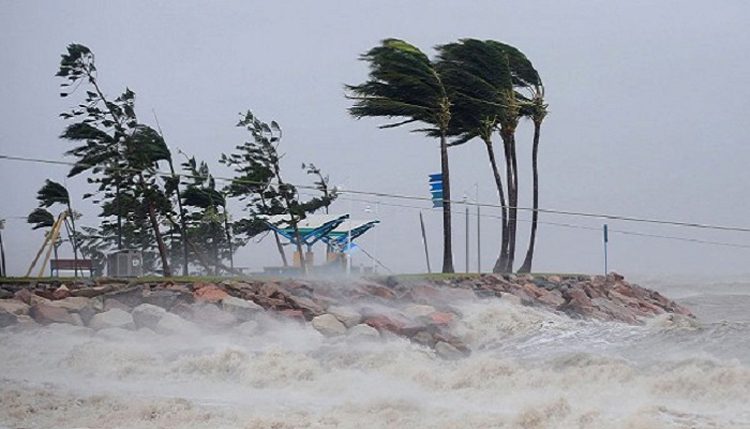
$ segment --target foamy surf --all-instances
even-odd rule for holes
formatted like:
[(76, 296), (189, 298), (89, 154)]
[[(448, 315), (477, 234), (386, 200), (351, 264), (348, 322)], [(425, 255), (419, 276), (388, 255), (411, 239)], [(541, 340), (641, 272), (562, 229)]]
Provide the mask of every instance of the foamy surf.
[(67, 325), (56, 325), (25, 331), (7, 329), (0, 333), (0, 359), (4, 369), (0, 386), (0, 427), (13, 428), (457, 428), (750, 428), (750, 326), (733, 320), (704, 322), (666, 314), (642, 326), (583, 320), (502, 300), (482, 300), (453, 304), (463, 316), (453, 331), (473, 350), (470, 356), (453, 362), (439, 357), (434, 350), (388, 334), (379, 340), (324, 336), (307, 324), (279, 320), (266, 315), (226, 332), (195, 335), (159, 335), (145, 329), (134, 331), (110, 329), (98, 331)]

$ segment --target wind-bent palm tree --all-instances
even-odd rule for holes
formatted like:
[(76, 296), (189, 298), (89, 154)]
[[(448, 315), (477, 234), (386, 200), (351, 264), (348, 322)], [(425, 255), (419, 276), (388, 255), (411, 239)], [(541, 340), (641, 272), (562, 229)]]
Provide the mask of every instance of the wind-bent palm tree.
[(8, 276), (6, 268), (5, 254), (3, 242), (2, 237), (2, 232), (5, 226), (5, 219), (0, 218), (0, 277), (4, 277)]
[[(535, 128), (533, 141), (532, 156), (533, 182), (533, 208), (530, 241), (524, 262), (518, 272), (530, 272), (532, 264), (538, 219), (538, 150), (541, 125), (547, 114), (547, 105), (544, 100), (544, 88), (542, 79), (530, 60), (518, 49), (510, 45), (492, 41), (493, 45), (507, 53), (514, 87), (526, 91), (530, 97), (517, 93), (516, 98), (519, 102), (519, 115), (531, 119), (534, 123)], [(512, 271), (513, 260), (512, 255), (507, 266), (508, 271)], [(515, 164), (515, 144), (512, 148), (512, 163)], [(517, 205), (517, 196), (513, 205)], [(516, 185), (516, 195), (518, 189)]]
[[(72, 208), (69, 192), (62, 184), (47, 179), (41, 189), (38, 191), (37, 196), (41, 207), (48, 208), (55, 204), (61, 204), (66, 207), (67, 217), (65, 220), (66, 230), (68, 226), (68, 217), (70, 220), (69, 238), (73, 248), (75, 265), (74, 266), (75, 275), (78, 276), (78, 249), (77, 234), (75, 222), (75, 214)], [(44, 226), (51, 226), (38, 223), (34, 229)], [(34, 211), (41, 216), (41, 212)], [(53, 219), (50, 213), (49, 218)]]
[(544, 101), (544, 89), (541, 85), (536, 87), (529, 106), (524, 109), (534, 123), (534, 132), (532, 154), (533, 184), (533, 207), (530, 240), (528, 249), (523, 263), (519, 270), (520, 273), (527, 273), (531, 272), (534, 252), (536, 235), (538, 220), (539, 195), (538, 174), (538, 153), (541, 125), (547, 114), (547, 105)]
[(443, 182), (443, 232), (444, 238), (443, 273), (454, 273), (452, 251), (450, 178), (447, 148), (447, 138), (451, 117), (450, 107), (451, 102), (441, 76), (434, 63), (418, 48), (402, 40), (387, 38), (360, 58), (370, 64), (369, 80), (359, 85), (347, 85), (348, 98), (355, 100), (355, 104), (348, 111), (354, 118), (372, 117), (405, 118), (405, 120), (381, 126), (380, 128), (392, 128), (416, 122), (426, 123), (429, 128), (414, 130), (432, 135), (438, 135), (440, 139), (441, 171)]
[(449, 90), (453, 102), (451, 107), (452, 119), (449, 134), (459, 137), (450, 143), (451, 146), (463, 144), (476, 137), (480, 138), (485, 145), (496, 185), (501, 207), (502, 236), (500, 253), (498, 260), (506, 264), (508, 249), (508, 211), (501, 177), (493, 147), (491, 137), (499, 123), (509, 121), (504, 116), (516, 114), (507, 108), (508, 100), (513, 97), (513, 86), (507, 54), (486, 42), (473, 39), (464, 39), (459, 42), (438, 46), (439, 58), (438, 66)]
[[(506, 171), (508, 178), (508, 186), (509, 192), (507, 259), (504, 261), (500, 259), (496, 262), (495, 271), (512, 272), (514, 263), (516, 242), (518, 194), (518, 171), (516, 151), (515, 133), (520, 117), (524, 115), (524, 110), (528, 108), (530, 103), (528, 99), (521, 94), (515, 92), (506, 101), (508, 114), (500, 122), (500, 133), (503, 139), (506, 162)], [(529, 90), (532, 94), (541, 93), (542, 83), (538, 73), (525, 55), (518, 49), (510, 45), (495, 41), (486, 42), (507, 55), (514, 88)], [(533, 234), (535, 239), (535, 227), (532, 223)], [(537, 181), (534, 186), (538, 186)]]

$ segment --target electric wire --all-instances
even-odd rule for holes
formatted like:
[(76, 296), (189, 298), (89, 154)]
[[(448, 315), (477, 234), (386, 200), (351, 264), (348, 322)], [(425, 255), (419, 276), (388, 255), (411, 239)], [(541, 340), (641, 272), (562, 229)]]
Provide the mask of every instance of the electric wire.
[[(701, 223), (643, 218), (627, 216), (554, 209), (521, 207), (522, 206), (512, 207), (505, 205), (482, 203), (467, 201), (451, 200), (450, 204), (500, 209), (508, 209), (513, 208), (523, 211), (562, 215), (577, 217), (591, 218), (663, 225), (713, 230), (739, 232), (750, 232), (750, 228), (733, 226), (717, 225)], [(433, 198), (390, 193), (349, 189), (338, 191), (342, 194), (361, 195), (383, 198), (431, 202)], [(23, 162), (41, 163), (56, 165), (95, 167), (94, 166), (68, 161), (44, 159), (0, 154), (0, 159)], [(206, 179), (202, 176), (180, 173), (175, 173), (152, 170), (153, 174), (164, 177), (174, 177), (198, 179)], [(216, 180), (246, 184), (262, 185), (266, 183), (218, 176), (211, 176)], [(300, 189), (317, 190), (316, 185), (305, 185), (291, 184)], [(111, 167), (112, 170), (127, 172), (137, 172), (140, 170), (127, 168)]]

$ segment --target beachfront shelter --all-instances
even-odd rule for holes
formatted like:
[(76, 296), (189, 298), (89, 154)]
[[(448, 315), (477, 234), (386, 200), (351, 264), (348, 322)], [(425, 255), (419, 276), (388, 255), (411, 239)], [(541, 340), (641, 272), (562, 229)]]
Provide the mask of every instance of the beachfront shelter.
[[(309, 215), (304, 219), (298, 222), (298, 229), (301, 243), (308, 246), (308, 250), (313, 245), (335, 229), (350, 217), (347, 213), (342, 215)], [(290, 215), (276, 215), (265, 218), (265, 223), (272, 229), (288, 240), (292, 244), (296, 243), (294, 229), (290, 222)]]
[[(349, 220), (349, 214), (308, 215), (305, 219), (298, 222), (298, 227), (301, 244), (306, 245), (308, 253), (314, 244), (321, 241), (327, 245), (331, 253), (343, 253), (350, 250), (348, 245), (374, 227), (380, 221), (376, 220)], [(288, 215), (276, 215), (265, 218), (265, 223), (282, 237), (288, 240), (288, 244), (296, 244), (295, 234)]]
[(332, 250), (338, 252), (343, 252), (347, 250), (350, 239), (353, 244), (355, 239), (361, 236), (375, 226), (380, 221), (376, 220), (346, 220), (339, 225), (333, 230), (321, 238), (325, 243), (331, 246)]

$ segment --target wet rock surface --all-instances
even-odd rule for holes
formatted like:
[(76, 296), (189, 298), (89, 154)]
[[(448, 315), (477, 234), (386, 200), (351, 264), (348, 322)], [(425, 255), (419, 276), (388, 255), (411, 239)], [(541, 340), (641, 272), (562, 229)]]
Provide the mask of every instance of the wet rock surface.
[(258, 332), (257, 318), (263, 314), (276, 315), (280, 320), (304, 323), (328, 337), (345, 337), (352, 340), (378, 340), (384, 336), (398, 336), (434, 350), (437, 356), (447, 359), (456, 359), (471, 353), (457, 333), (463, 317), (454, 304), (491, 299), (501, 299), (511, 305), (532, 306), (578, 318), (612, 321), (638, 325), (655, 316), (672, 314), (693, 317), (690, 311), (654, 291), (626, 282), (622, 276), (613, 273), (607, 276), (460, 275), (427, 277), (395, 276), (352, 279), (229, 279), (214, 283), (137, 282), (127, 283), (108, 280), (67, 283), (63, 285), (58, 282), (4, 285), (5, 298), (0, 299), (0, 328), (10, 326), (63, 324), (86, 327), (98, 331), (120, 333), (124, 330), (146, 329), (153, 334), (192, 333), (202, 329), (221, 330), (231, 329), (251, 335)]

